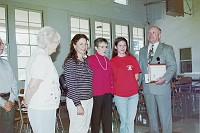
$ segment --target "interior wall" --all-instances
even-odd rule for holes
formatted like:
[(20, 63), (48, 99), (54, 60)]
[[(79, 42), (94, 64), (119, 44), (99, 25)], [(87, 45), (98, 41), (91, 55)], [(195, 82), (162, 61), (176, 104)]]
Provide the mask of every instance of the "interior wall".
[[(53, 60), (59, 74), (63, 72), (62, 66), (63, 62), (69, 51), (70, 37), (69, 29), (70, 27), (70, 15), (76, 15), (80, 17), (85, 17), (89, 18), (94, 21), (98, 19), (99, 20), (111, 22), (112, 24), (119, 23), (126, 23), (131, 24), (137, 26), (137, 25), (144, 26), (146, 19), (145, 8), (142, 1), (135, 1), (129, 0), (129, 5), (125, 6), (114, 3), (113, 0), (0, 0), (0, 4), (6, 6), (8, 10), (8, 19), (9, 39), (8, 46), (10, 46), (9, 51), (9, 60), (16, 76), (18, 75), (17, 70), (17, 48), (15, 38), (15, 27), (14, 12), (15, 8), (30, 9), (41, 10), (43, 11), (44, 25), (52, 26), (54, 28), (60, 33), (61, 37), (61, 42), (59, 47), (56, 53), (52, 55)], [(24, 81), (19, 81), (18, 86), (19, 88), (23, 88), (24, 84)], [(91, 38), (94, 39), (94, 34), (91, 34)]]
[[(200, 49), (200, 0), (190, 0), (188, 1), (192, 3), (192, 15), (184, 14), (184, 17), (176, 17), (165, 15), (166, 14), (165, 9), (165, 3), (159, 5), (162, 6), (162, 10), (159, 15), (162, 16), (160, 19), (155, 20), (153, 16), (154, 16), (153, 12), (151, 12), (151, 25), (155, 25), (161, 28), (162, 30), (162, 34), (161, 41), (167, 44), (172, 45), (174, 49), (177, 62), (178, 68), (177, 74), (180, 74), (180, 49), (182, 48), (186, 48), (191, 47), (192, 53), (192, 72), (197, 73), (195, 72), (199, 73), (200, 71), (200, 53), (199, 55)], [(155, 6), (153, 4), (152, 6), (152, 10), (155, 10)], [(184, 5), (185, 8), (188, 5)]]

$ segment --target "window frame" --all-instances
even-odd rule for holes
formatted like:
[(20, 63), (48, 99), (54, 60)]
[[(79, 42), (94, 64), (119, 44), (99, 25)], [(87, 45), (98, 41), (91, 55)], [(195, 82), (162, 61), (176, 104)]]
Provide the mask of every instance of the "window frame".
[[(17, 66), (18, 76), (18, 80), (25, 80), (25, 73), (26, 63), (33, 52), (31, 51), (33, 48), (33, 46), (35, 50), (37, 47), (37, 41), (36, 39), (37, 35), (36, 31), (38, 32), (44, 25), (43, 12), (43, 10), (37, 9), (39, 10), (28, 8), (17, 8), (17, 6), (14, 10), (15, 18), (14, 17), (15, 31), (16, 51), (18, 52), (16, 54), (17, 58)], [(23, 11), (27, 13), (27, 21), (18, 21), (16, 17), (16, 11), (19, 10)], [(40, 23), (32, 22), (30, 22), (30, 14), (31, 12), (35, 13), (39, 13), (40, 17)], [(17, 35), (26, 35), (28, 40), (28, 43), (17, 43)], [(23, 47), (29, 49), (28, 54), (29, 55), (19, 55), (19, 47)], [(34, 30), (30, 28), (31, 26), (29, 25), (38, 24), (41, 26), (36, 28), (38, 28), (35, 32), (36, 33), (31, 33), (31, 30)], [(18, 29), (19, 28), (17, 27), (22, 27), (24, 26), (22, 25), (17, 25), (17, 23), (23, 23), (28, 25), (23, 29), (24, 28)], [(31, 42), (31, 36), (35, 36), (35, 41), (35, 42), (33, 45)], [(25, 62), (23, 61), (24, 64), (22, 66), (21, 62), (19, 65), (19, 61), (20, 59), (25, 60), (23, 59), (27, 60)], [(27, 32), (17, 32), (17, 29), (20, 30), (27, 30)], [(21, 76), (21, 72), (19, 71), (23, 71)]]
[[(185, 48), (181, 48), (179, 49), (180, 61), (179, 65), (180, 63), (180, 73), (188, 73), (192, 72), (192, 52), (192, 48), (190, 47), (186, 47)], [(183, 49), (190, 49), (190, 55), (191, 53), (190, 57), (191, 57), (190, 59), (182, 59), (181, 54), (182, 56), (181, 50), (185, 50)], [(184, 71), (183, 68), (185, 65), (188, 65), (188, 62), (190, 66), (191, 64), (190, 70), (191, 68), (191, 70), (190, 72), (188, 68), (187, 70), (189, 71)], [(182, 64), (182, 63), (186, 63), (186, 64)], [(184, 55), (185, 55), (185, 54), (184, 53)]]

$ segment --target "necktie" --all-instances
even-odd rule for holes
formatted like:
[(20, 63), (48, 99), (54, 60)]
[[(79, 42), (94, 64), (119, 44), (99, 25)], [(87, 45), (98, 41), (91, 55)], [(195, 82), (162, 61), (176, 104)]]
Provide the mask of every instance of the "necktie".
[(153, 44), (149, 50), (148, 59), (148, 63), (150, 64), (153, 58), (154, 54), (153, 48), (154, 46)]

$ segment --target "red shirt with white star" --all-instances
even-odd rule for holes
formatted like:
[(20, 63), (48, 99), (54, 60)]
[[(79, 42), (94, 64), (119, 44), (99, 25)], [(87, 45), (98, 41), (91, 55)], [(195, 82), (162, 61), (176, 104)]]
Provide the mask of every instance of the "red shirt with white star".
[(134, 56), (127, 55), (123, 57), (116, 56), (110, 60), (114, 82), (114, 95), (115, 95), (123, 97), (128, 97), (138, 93), (138, 84), (135, 78), (135, 74), (140, 73), (141, 71), (140, 67), (137, 60)]

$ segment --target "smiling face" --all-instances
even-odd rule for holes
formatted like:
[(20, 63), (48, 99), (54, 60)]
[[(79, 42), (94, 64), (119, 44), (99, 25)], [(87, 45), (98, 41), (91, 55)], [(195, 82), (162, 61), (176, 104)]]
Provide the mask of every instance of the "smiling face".
[(3, 52), (4, 48), (4, 44), (1, 38), (0, 39), (0, 56)]
[(98, 51), (96, 52), (102, 56), (105, 56), (108, 49), (108, 44), (106, 42), (102, 42), (97, 45), (99, 46), (94, 48)]
[(73, 44), (75, 50), (76, 50), (78, 58), (81, 59), (86, 53), (88, 47), (88, 43), (86, 39), (84, 38), (80, 38), (78, 42), (75, 44)]
[(125, 41), (121, 41), (119, 42), (118, 43), (115, 47), (116, 51), (117, 49), (118, 55), (119, 56), (121, 56), (119, 57), (124, 56), (126, 55), (127, 45)]
[(157, 27), (152, 27), (149, 29), (148, 36), (149, 41), (151, 44), (155, 44), (155, 43), (160, 41), (161, 34), (159, 28)]

